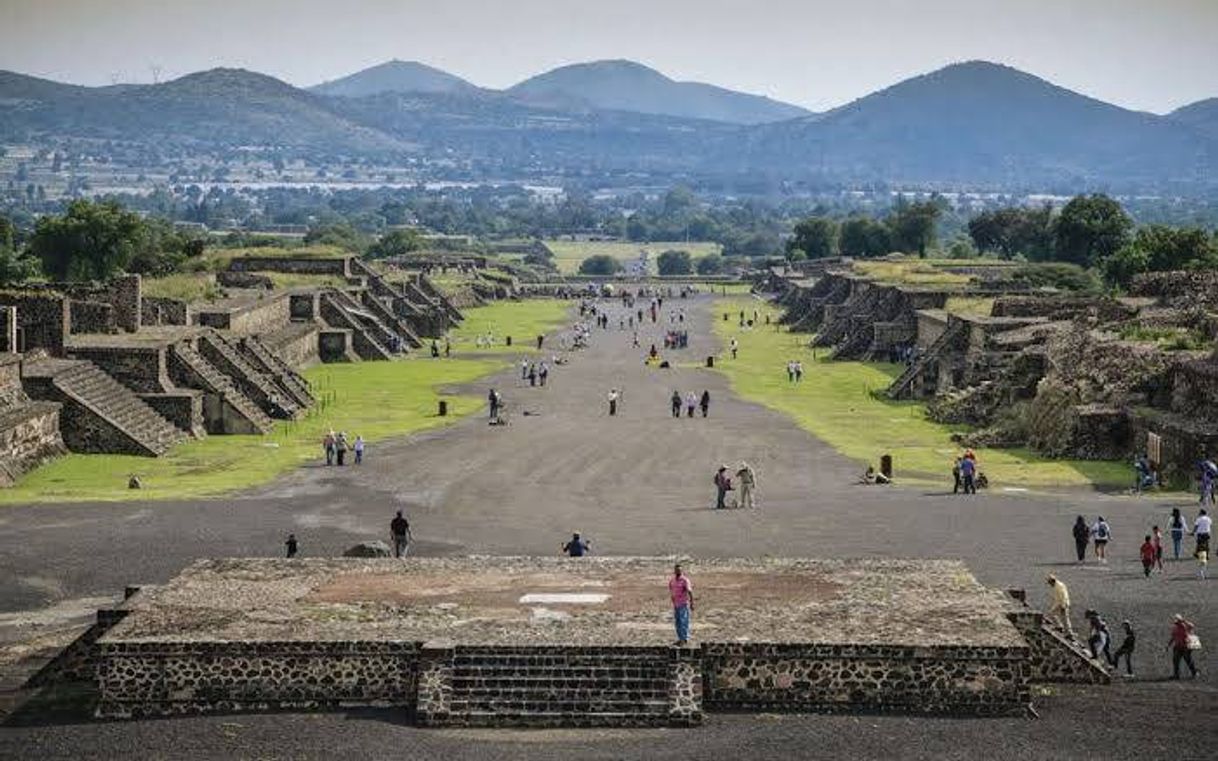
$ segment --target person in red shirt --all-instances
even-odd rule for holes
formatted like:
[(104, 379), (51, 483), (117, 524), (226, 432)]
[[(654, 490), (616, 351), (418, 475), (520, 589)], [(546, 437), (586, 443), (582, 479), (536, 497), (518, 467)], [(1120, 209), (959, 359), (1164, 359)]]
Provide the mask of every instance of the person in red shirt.
[(694, 603), (692, 587), (688, 577), (684, 575), (681, 567), (678, 563), (674, 568), (674, 573), (668, 584), (672, 604), (674, 612), (674, 621), (677, 637), (677, 645), (683, 646), (688, 643), (690, 627), (690, 617)]
[(1144, 575), (1148, 578), (1155, 565), (1157, 553), (1151, 535), (1145, 535), (1143, 543), (1140, 548), (1140, 556), (1144, 571)]
[(1198, 671), (1193, 661), (1193, 650), (1200, 645), (1194, 634), (1195, 626), (1179, 614), (1175, 614), (1169, 644), (1172, 650), (1173, 658), (1173, 674), (1172, 679), (1180, 679), (1180, 666), (1181, 660), (1189, 667), (1192, 677), (1196, 678)]

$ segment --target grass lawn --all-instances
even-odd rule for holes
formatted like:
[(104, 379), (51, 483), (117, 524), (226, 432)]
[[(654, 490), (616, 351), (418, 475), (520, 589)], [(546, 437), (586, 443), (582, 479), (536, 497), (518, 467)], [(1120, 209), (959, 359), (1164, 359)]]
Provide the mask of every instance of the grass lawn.
[[(571, 301), (552, 299), (539, 299), (516, 302), (510, 301), (496, 301), (487, 305), (463, 310), (464, 321), (450, 334), (454, 356), (464, 352), (520, 353), (536, 351), (536, 336), (550, 333), (567, 322)], [(491, 346), (476, 347), (476, 336), (492, 334), (496, 343)], [(504, 340), (508, 336), (513, 337), (513, 346), (507, 347)]]
[[(305, 372), (320, 403), (300, 420), (278, 424), (274, 432), (265, 436), (213, 436), (179, 445), (162, 458), (70, 454), (30, 473), (12, 488), (0, 491), (0, 505), (36, 502), (187, 498), (222, 495), (270, 481), (305, 462), (321, 457), (320, 440), (329, 429), (346, 431), (350, 440), (361, 434), (369, 443), (368, 456), (375, 457), (375, 441), (402, 436), (450, 423), (477, 410), (483, 402), (481, 395), (449, 396), (449, 417), (436, 417), (440, 386), (469, 382), (498, 370), (503, 364), (494, 360), (413, 360), (322, 365)], [(138, 473), (144, 487), (136, 493), (125, 488), (128, 475)]]
[[(713, 314), (762, 308), (762, 328), (752, 331), (740, 331), (736, 320), (715, 320), (716, 332), (726, 340), (736, 336), (740, 346), (740, 360), (721, 359), (715, 366), (727, 375), (734, 389), (744, 397), (791, 416), (802, 427), (850, 458), (878, 467), (881, 454), (892, 454), (897, 477), (902, 482), (950, 482), (951, 461), (961, 450), (949, 437), (965, 427), (943, 425), (927, 419), (924, 406), (916, 402), (896, 402), (874, 397), (871, 392), (884, 389), (899, 372), (899, 366), (885, 363), (838, 362), (826, 359), (827, 351), (806, 348), (811, 336), (763, 326), (766, 313), (776, 320), (778, 312), (757, 299), (721, 299)], [(1015, 487), (1083, 486), (1122, 487), (1129, 484), (1129, 468), (1125, 463), (1055, 460), (1047, 459), (1022, 449), (983, 449), (976, 452), (992, 488)], [(784, 366), (789, 359), (801, 359), (805, 370), (801, 385), (789, 385)]]
[(711, 242), (664, 242), (642, 243), (623, 241), (576, 241), (548, 240), (544, 242), (555, 255), (555, 263), (561, 273), (568, 274), (577, 273), (581, 262), (586, 258), (596, 255), (608, 255), (623, 262), (637, 259), (641, 250), (646, 250), (649, 254), (653, 275), (655, 271), (655, 260), (663, 251), (674, 250), (687, 251), (695, 259), (710, 254), (717, 254), (721, 252), (721, 245)]

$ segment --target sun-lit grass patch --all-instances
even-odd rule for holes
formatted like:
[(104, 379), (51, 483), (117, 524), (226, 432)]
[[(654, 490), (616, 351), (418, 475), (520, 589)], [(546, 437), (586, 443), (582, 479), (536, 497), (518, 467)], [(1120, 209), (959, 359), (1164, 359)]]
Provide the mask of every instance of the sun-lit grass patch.
[[(536, 351), (535, 336), (547, 334), (564, 325), (567, 320), (571, 301), (539, 299), (518, 302), (508, 301), (497, 301), (487, 305), (463, 310), (464, 320), (450, 335), (453, 352), (512, 352), (516, 353)], [(476, 337), (492, 335), (494, 340), (493, 345), (477, 347)], [(508, 347), (505, 340), (509, 336), (513, 338), (513, 345)]]
[[(739, 329), (737, 320), (715, 321), (716, 332), (726, 341), (735, 336), (740, 346), (739, 360), (733, 361), (725, 353), (716, 364), (740, 395), (791, 416), (799, 425), (852, 459), (877, 466), (882, 454), (892, 454), (898, 476), (902, 481), (949, 482), (952, 459), (962, 451), (951, 439), (951, 433), (966, 429), (930, 421), (921, 402), (893, 402), (873, 394), (886, 388), (902, 367), (885, 363), (840, 362), (828, 360), (826, 350), (808, 348), (811, 336), (764, 325), (766, 313), (776, 322), (777, 311), (764, 306), (761, 327), (750, 331)], [(1108, 487), (1126, 485), (1130, 477), (1125, 463), (1051, 460), (1021, 449), (983, 449), (976, 452), (993, 488), (1098, 485)], [(715, 316), (758, 308), (758, 299), (723, 299), (716, 305)], [(802, 360), (805, 372), (801, 384), (789, 384), (785, 368), (787, 360)]]
[(548, 240), (544, 242), (555, 255), (555, 264), (562, 273), (569, 274), (578, 272), (580, 264), (583, 260), (595, 255), (608, 255), (623, 262), (637, 259), (641, 251), (648, 251), (653, 275), (655, 271), (655, 262), (660, 253), (670, 250), (687, 251), (693, 259), (712, 254), (719, 254), (723, 248), (716, 242), (640, 242), (618, 241), (578, 241)]
[(991, 316), (995, 300), (993, 297), (950, 296), (946, 301), (944, 309), (950, 313), (965, 316), (973, 316), (986, 317)]

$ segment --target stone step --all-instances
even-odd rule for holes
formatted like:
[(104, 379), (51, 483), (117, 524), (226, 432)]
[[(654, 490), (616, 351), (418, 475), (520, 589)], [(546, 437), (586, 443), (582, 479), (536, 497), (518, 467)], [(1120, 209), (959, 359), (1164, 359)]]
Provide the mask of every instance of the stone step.
[(172, 446), (185, 438), (185, 434), (127, 388), (90, 362), (79, 360), (79, 364), (54, 376), (53, 383), (63, 393), (78, 400), (85, 409), (97, 415), (122, 432), (148, 453), (155, 456), (163, 454)]
[(496, 700), (492, 699), (473, 701), (454, 696), (450, 704), (450, 712), (471, 713), (484, 712), (502, 715), (519, 715), (553, 713), (614, 713), (626, 715), (651, 714), (668, 714), (670, 705), (668, 699), (635, 700), (593, 700), (583, 701), (561, 700), (526, 700), (510, 699)]
[(250, 365), (236, 348), (223, 336), (214, 330), (204, 333), (201, 339), (201, 354), (219, 370), (225, 373), (239, 390), (269, 416), (292, 419), (301, 409), (287, 392), (281, 392), (274, 380)]
[(185, 344), (176, 344), (173, 348), (174, 353), (181, 361), (202, 378), (206, 385), (210, 386), (210, 391), (221, 396), (253, 425), (265, 434), (273, 428), (274, 422), (258, 405), (254, 403), (235, 387), (227, 376), (221, 372), (191, 347)]
[(667, 710), (662, 712), (582, 712), (536, 711), (525, 713), (513, 713), (497, 711), (481, 711), (453, 712), (454, 719), (450, 719), (442, 724), (460, 726), (483, 727), (512, 726), (517, 727), (622, 727), (637, 726), (655, 727), (668, 725), (670, 721)]

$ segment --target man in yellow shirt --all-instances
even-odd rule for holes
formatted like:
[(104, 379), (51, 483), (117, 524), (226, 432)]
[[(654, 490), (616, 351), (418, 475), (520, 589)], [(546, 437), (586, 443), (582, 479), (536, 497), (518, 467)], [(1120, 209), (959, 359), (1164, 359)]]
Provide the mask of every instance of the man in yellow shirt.
[(1061, 627), (1071, 638), (1074, 634), (1069, 616), (1070, 602), (1069, 591), (1065, 584), (1050, 573), (1046, 578), (1046, 582), (1052, 589), (1052, 600), (1048, 614), (1049, 620), (1057, 620)]

